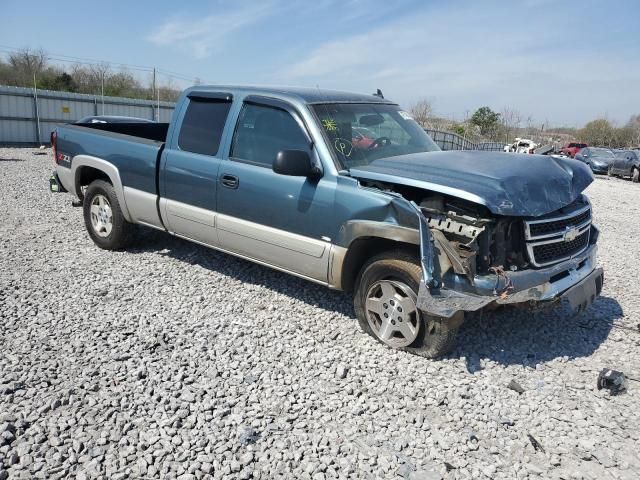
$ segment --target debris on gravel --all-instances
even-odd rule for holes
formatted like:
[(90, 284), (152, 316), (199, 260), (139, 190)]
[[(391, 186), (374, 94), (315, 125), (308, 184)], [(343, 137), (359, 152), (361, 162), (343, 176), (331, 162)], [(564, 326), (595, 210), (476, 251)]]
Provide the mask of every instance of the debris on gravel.
[(507, 388), (511, 389), (519, 394), (521, 394), (525, 392), (525, 390), (519, 383), (512, 379), (507, 386)]
[[(70, 195), (49, 193), (47, 182), (53, 168), (52, 154), (34, 155), (35, 149), (0, 148), (0, 480), (7, 478), (327, 479), (340, 478), (436, 479), (519, 478), (637, 479), (640, 475), (640, 404), (638, 384), (630, 382), (626, 394), (614, 396), (606, 389), (597, 390), (595, 380), (603, 365), (640, 379), (640, 296), (637, 289), (640, 256), (635, 253), (640, 232), (640, 191), (636, 183), (599, 177), (588, 190), (601, 231), (599, 259), (607, 275), (602, 295), (583, 315), (570, 319), (562, 309), (532, 312), (507, 309), (471, 316), (461, 329), (458, 346), (447, 358), (433, 361), (385, 347), (358, 330), (349, 296), (164, 234), (140, 228), (135, 246), (124, 252), (106, 252), (94, 246), (84, 229), (81, 209), (72, 207)], [(521, 394), (505, 388), (509, 378), (517, 379)]]

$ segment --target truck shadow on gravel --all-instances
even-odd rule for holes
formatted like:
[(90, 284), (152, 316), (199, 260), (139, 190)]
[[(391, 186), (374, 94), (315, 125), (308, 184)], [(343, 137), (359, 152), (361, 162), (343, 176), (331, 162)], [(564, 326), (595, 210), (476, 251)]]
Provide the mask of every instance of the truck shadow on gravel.
[(482, 369), (480, 360), (489, 360), (505, 365), (520, 365), (532, 367), (559, 358), (573, 359), (592, 355), (607, 338), (614, 325), (615, 320), (623, 317), (623, 308), (614, 298), (600, 296), (585, 312), (573, 317), (566, 306), (559, 306), (548, 311), (532, 311), (510, 307), (504, 307), (492, 312), (484, 312), (468, 315), (459, 333), (458, 346), (448, 357), (453, 358), (465, 358), (468, 371), (472, 374)]
[[(474, 373), (482, 369), (481, 360), (487, 360), (506, 365), (521, 365), (530, 367), (559, 358), (568, 359), (591, 356), (607, 338), (616, 320), (623, 316), (622, 307), (614, 298), (601, 296), (585, 312), (573, 318), (563, 306), (549, 311), (533, 311), (511, 307), (500, 308), (494, 311), (470, 314), (460, 330), (457, 346), (446, 358), (464, 358), (469, 372)], [(353, 328), (357, 328), (351, 297), (343, 292), (334, 291), (305, 280), (160, 232), (142, 227), (138, 247), (129, 249), (129, 253), (154, 253), (199, 266), (242, 282), (263, 287), (275, 292), (289, 296), (312, 306), (343, 315), (353, 321)], [(381, 354), (386, 349), (381, 345)]]

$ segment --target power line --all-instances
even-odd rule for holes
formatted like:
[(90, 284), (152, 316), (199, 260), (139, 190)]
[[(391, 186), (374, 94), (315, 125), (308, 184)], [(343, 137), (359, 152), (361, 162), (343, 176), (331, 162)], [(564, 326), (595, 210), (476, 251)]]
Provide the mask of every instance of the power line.
[[(99, 65), (101, 64), (126, 67), (134, 70), (147, 71), (151, 72), (154, 68), (145, 66), (116, 62), (112, 62), (82, 57), (78, 57), (66, 55), (45, 52), (46, 57), (49, 59), (72, 63), (79, 63), (93, 65)], [(21, 49), (4, 45), (0, 45), (0, 51), (3, 51), (7, 53), (12, 53), (24, 51), (24, 49)]]
[[(86, 65), (93, 65), (97, 66), (102, 65), (106, 65), (112, 67), (124, 67), (132, 70), (153, 73), (154, 67), (116, 62), (112, 62), (89, 58), (87, 57), (79, 57), (45, 52), (47, 59), (69, 63), (74, 63)], [(175, 77), (186, 81), (193, 82), (196, 77), (191, 77), (175, 72), (169, 70), (157, 69), (158, 72), (162, 72), (166, 75)], [(4, 45), (0, 45), (0, 51), (7, 53), (12, 53), (24, 51), (24, 49)]]

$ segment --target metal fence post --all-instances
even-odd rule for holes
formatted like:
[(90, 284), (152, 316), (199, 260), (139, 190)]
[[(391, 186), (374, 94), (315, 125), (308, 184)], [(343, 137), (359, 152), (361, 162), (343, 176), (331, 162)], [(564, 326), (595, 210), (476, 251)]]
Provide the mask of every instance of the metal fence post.
[(40, 124), (38, 104), (37, 91), (36, 78), (34, 72), (34, 109), (35, 117), (36, 143), (39, 144), (41, 143)]

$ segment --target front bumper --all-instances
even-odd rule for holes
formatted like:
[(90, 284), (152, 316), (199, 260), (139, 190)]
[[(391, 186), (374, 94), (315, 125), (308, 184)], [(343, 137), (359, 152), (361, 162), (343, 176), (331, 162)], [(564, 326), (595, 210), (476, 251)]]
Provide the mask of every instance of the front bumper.
[(604, 280), (603, 269), (595, 267), (597, 246), (593, 244), (587, 250), (573, 258), (547, 268), (507, 272), (497, 275), (476, 276), (472, 285), (467, 278), (460, 275), (448, 274), (442, 278), (442, 288), (436, 290), (428, 288), (423, 279), (420, 286), (417, 304), (419, 309), (430, 315), (450, 318), (460, 312), (475, 311), (492, 304), (550, 304), (566, 299), (574, 312), (579, 313), (588, 307), (601, 292)]

